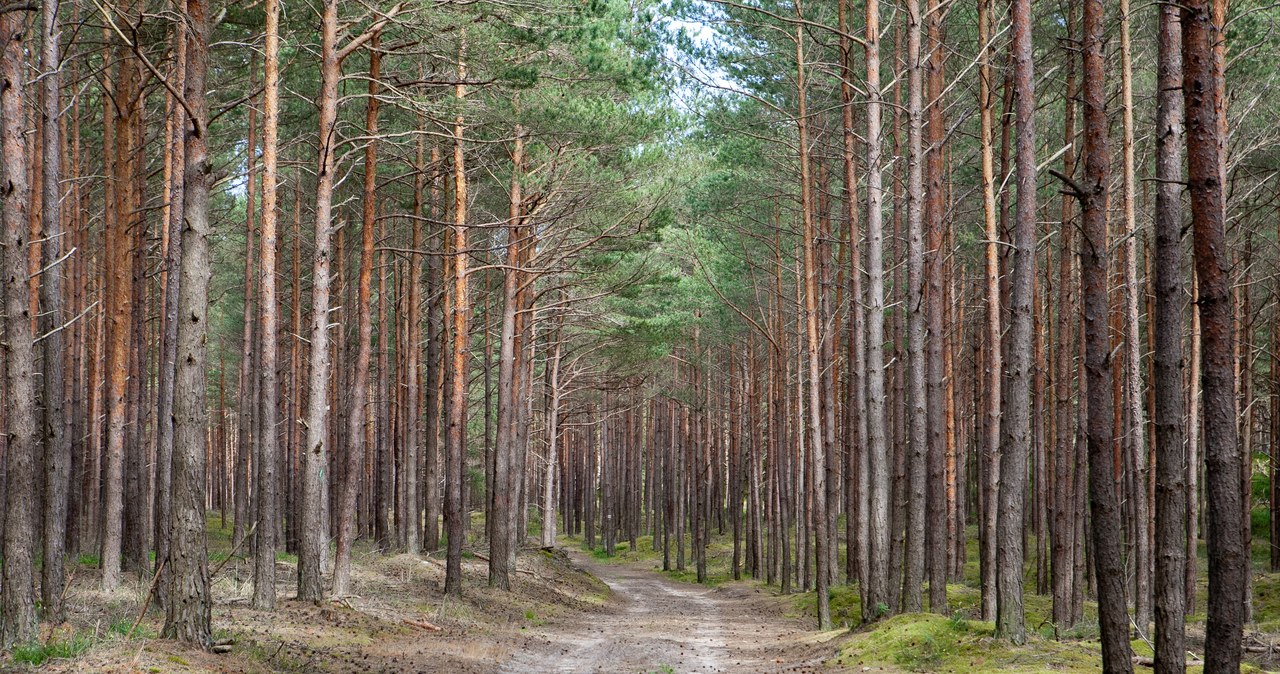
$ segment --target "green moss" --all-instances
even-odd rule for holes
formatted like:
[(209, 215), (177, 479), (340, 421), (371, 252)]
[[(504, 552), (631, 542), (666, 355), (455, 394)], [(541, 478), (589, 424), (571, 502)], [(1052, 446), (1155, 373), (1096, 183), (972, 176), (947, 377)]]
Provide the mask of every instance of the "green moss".
[[(846, 585), (842, 584), (831, 587), (828, 594), (832, 621), (835, 626), (853, 627), (861, 623), (861, 602), (859, 590), (857, 585)], [(802, 616), (816, 620), (816, 593), (811, 591), (794, 595), (793, 601), (795, 609), (794, 616)]]
[(1025, 646), (1017, 646), (994, 637), (993, 623), (968, 620), (957, 616), (950, 618), (934, 614), (906, 614), (894, 617), (877, 624), (870, 630), (853, 636), (836, 656), (836, 663), (844, 665), (901, 667), (913, 671), (944, 671), (958, 674), (995, 671), (1012, 672), (1042, 672), (1046, 671), (1093, 672), (1097, 670), (1100, 653), (1098, 644), (1089, 642), (1056, 642), (1033, 637)]
[(1255, 575), (1254, 582), (1254, 618), (1257, 623), (1257, 629), (1266, 632), (1273, 632), (1280, 631), (1280, 573), (1263, 573)]

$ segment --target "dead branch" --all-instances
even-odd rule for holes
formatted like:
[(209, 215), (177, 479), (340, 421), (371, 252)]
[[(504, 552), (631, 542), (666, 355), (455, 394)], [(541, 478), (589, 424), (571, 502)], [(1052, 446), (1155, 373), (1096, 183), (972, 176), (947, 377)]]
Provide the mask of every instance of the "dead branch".
[(168, 559), (163, 559), (158, 566), (151, 582), (146, 596), (142, 604), (136, 619), (126, 636), (131, 639), (144, 617), (146, 612), (152, 601), (157, 585)]

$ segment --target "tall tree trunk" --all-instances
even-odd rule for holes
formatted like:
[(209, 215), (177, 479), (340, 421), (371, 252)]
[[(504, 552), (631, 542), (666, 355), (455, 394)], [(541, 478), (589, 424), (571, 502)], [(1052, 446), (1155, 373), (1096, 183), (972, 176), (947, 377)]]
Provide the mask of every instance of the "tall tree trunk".
[(880, 80), (880, 9), (878, 0), (867, 0), (865, 38), (867, 105), (867, 272), (868, 276), (866, 373), (867, 377), (868, 481), (870, 488), (869, 504), (868, 569), (860, 584), (862, 591), (862, 616), (865, 622), (878, 619), (884, 611), (893, 609), (889, 601), (890, 567), (890, 477), (891, 463), (885, 425), (884, 301), (882, 143), (882, 94)]
[(211, 605), (205, 513), (207, 418), (206, 388), (207, 322), (208, 296), (210, 275), (208, 201), (212, 174), (207, 145), (207, 124), (206, 75), (208, 68), (209, 27), (204, 0), (187, 0), (185, 13), (190, 32), (183, 94), (190, 113), (186, 131), (184, 177), (184, 224), (182, 229), (179, 310), (180, 320), (177, 334), (178, 356), (175, 383), (172, 505), (170, 517), (170, 585), (163, 636), (207, 648), (211, 645)]
[[(387, 252), (383, 250), (378, 252), (377, 266), (378, 270), (377, 330), (378, 338), (377, 362), (378, 374), (375, 393), (376, 406), (375, 429), (375, 455), (372, 469), (374, 477), (374, 493), (370, 495), (374, 539), (380, 551), (387, 552), (394, 548), (393, 511), (396, 465), (392, 424), (392, 373), (391, 348), (392, 328)], [(423, 146), (426, 140), (419, 135), (415, 178), (415, 200), (420, 198), (425, 180), (423, 173)], [(421, 247), (422, 220), (415, 218), (412, 245), (415, 250)], [(417, 273), (409, 291), (420, 301), (418, 284), (421, 274)], [(415, 252), (412, 256), (414, 270), (420, 270), (420, 259)], [(419, 377), (411, 377), (406, 387), (418, 388)], [(388, 226), (384, 221), (380, 229), (383, 239), (387, 236)], [(416, 349), (405, 353), (406, 359), (418, 355)], [(420, 340), (420, 334), (415, 339), (408, 340), (416, 346)], [(412, 432), (408, 439), (415, 443), (417, 438)], [(409, 371), (416, 372), (416, 368), (410, 366)]]
[(275, 605), (275, 563), (277, 525), (280, 518), (277, 470), (279, 463), (279, 435), (277, 431), (279, 407), (278, 356), (279, 324), (276, 273), (276, 263), (278, 251), (277, 220), (277, 167), (279, 100), (279, 0), (265, 0), (266, 27), (265, 34), (263, 116), (261, 250), (260, 256), (261, 272), (260, 305), (262, 311), (261, 328), (261, 404), (259, 412), (262, 430), (259, 447), (256, 549), (253, 606), (259, 609), (272, 609)]
[[(87, 303), (87, 272), (89, 257), (83, 251), (87, 236), (81, 209), (82, 189), (79, 183), (81, 154), (81, 128), (80, 100), (77, 96), (71, 104), (68, 126), (70, 139), (66, 144), (67, 159), (62, 163), (70, 184), (68, 198), (74, 207), (66, 211), (72, 244), (83, 252), (69, 259), (72, 266), (71, 302), (70, 313), (81, 318), (71, 324), (71, 374), (69, 378), (70, 391), (85, 391), (87, 384), (87, 354), (88, 334), (93, 324), (84, 309)], [(88, 504), (80, 491), (84, 483), (89, 462), (88, 451), (89, 443), (88, 402), (95, 394), (86, 392), (80, 395), (70, 395), (71, 415), (70, 435), (72, 446), (71, 477), (69, 505), (65, 552), (67, 556), (77, 556), (81, 553)], [(69, 80), (74, 81), (79, 74), (75, 62), (66, 67)], [(78, 20), (78, 8), (73, 6), (73, 19)]]
[(42, 96), (40, 111), (42, 128), (41, 231), (42, 273), (40, 277), (39, 321), (42, 338), (43, 428), (45, 496), (41, 598), (45, 615), (54, 622), (60, 622), (64, 613), (62, 603), (71, 457), (70, 428), (67, 415), (68, 398), (64, 338), (64, 276), (72, 264), (62, 259), (64, 250), (61, 202), (64, 192), (61, 183), (62, 142), (61, 138), (60, 69), (58, 2), (51, 0), (42, 4), (42, 44), (41, 48)]
[(546, 414), (546, 432), (547, 452), (543, 488), (542, 519), (542, 547), (547, 548), (554, 547), (556, 540), (555, 504), (554, 493), (555, 479), (558, 457), (560, 428), (559, 422), (561, 399), (561, 361), (563, 350), (563, 342), (561, 338), (561, 327), (563, 323), (563, 313), (558, 311), (554, 331), (548, 338), (554, 341), (550, 348), (550, 363), (547, 367), (550, 402)]
[[(334, 596), (348, 595), (350, 588), (351, 558), (352, 541), (356, 534), (356, 500), (366, 436), (369, 369), (372, 346), (371, 296), (377, 211), (377, 145), (379, 105), (378, 88), (381, 60), (379, 32), (374, 34), (369, 43), (370, 59), (365, 127), (366, 142), (362, 206), (362, 244), (356, 303), (357, 315), (357, 353), (351, 389), (352, 400), (346, 428), (345, 467), (340, 489), (333, 587)], [(407, 376), (416, 379), (418, 374), (411, 370)], [(416, 518), (416, 503), (409, 515)], [(410, 411), (408, 417), (413, 418), (417, 415)]]
[(1186, 652), (1184, 575), (1188, 560), (1186, 554), (1186, 441), (1184, 410), (1184, 361), (1182, 340), (1186, 302), (1184, 298), (1182, 233), (1183, 219), (1181, 199), (1183, 104), (1179, 91), (1182, 86), (1181, 42), (1178, 6), (1162, 5), (1159, 10), (1156, 134), (1156, 164), (1155, 245), (1153, 265), (1155, 305), (1152, 323), (1155, 345), (1153, 361), (1154, 414), (1156, 426), (1155, 577), (1155, 670), (1157, 674), (1179, 674), (1186, 670)]
[[(174, 437), (174, 381), (176, 374), (178, 311), (180, 279), (182, 223), (184, 207), (186, 112), (179, 100), (171, 96), (169, 121), (170, 176), (167, 182), (168, 202), (164, 225), (164, 264), (161, 280), (163, 313), (161, 332), (161, 352), (157, 376), (156, 411), (156, 452), (155, 529), (157, 570), (165, 576), (157, 587), (159, 603), (163, 608), (168, 604), (164, 593), (170, 585), (166, 577), (171, 571), (167, 565), (159, 567), (169, 556), (172, 495), (172, 461)], [(175, 56), (174, 87), (180, 92), (184, 86), (187, 43), (186, 30), (180, 25), (174, 25)]]
[[(134, 243), (132, 255), (130, 280), (133, 297), (130, 313), (132, 332), (128, 348), (129, 375), (127, 380), (124, 482), (124, 526), (123, 563), (125, 570), (137, 573), (144, 578), (147, 566), (148, 535), (152, 532), (148, 521), (150, 501), (147, 497), (148, 463), (141, 430), (145, 422), (143, 399), (145, 395), (145, 377), (132, 374), (148, 371), (146, 344), (148, 334), (145, 307), (147, 290), (145, 264), (148, 220), (141, 217), (131, 233)], [(140, 162), (132, 177), (134, 194), (141, 195), (145, 181), (145, 170)], [(141, 138), (143, 124), (140, 119), (134, 130), (136, 147), (143, 148)], [(136, 204), (141, 204), (141, 197), (137, 196)]]
[[(852, 583), (856, 579), (863, 584), (868, 582), (868, 547), (869, 491), (867, 482), (866, 459), (868, 451), (868, 413), (866, 383), (866, 318), (862, 280), (864, 271), (859, 243), (861, 235), (859, 230), (856, 145), (857, 137), (854, 127), (853, 63), (852, 42), (848, 36), (849, 0), (839, 0), (841, 71), (841, 96), (845, 213), (848, 236), (849, 264), (847, 271), (849, 282), (849, 343), (846, 410), (852, 422), (845, 431), (846, 575), (846, 582)], [(756, 474), (756, 452), (753, 444), (747, 459), (748, 481), (753, 483), (750, 493), (753, 499), (757, 496), (754, 481)], [(753, 441), (755, 434), (746, 434), (747, 441)]]
[[(453, 158), (454, 177), (453, 272), (454, 291), (453, 304), (453, 342), (446, 447), (446, 493), (445, 514), (448, 543), (446, 570), (445, 593), (460, 598), (462, 589), (461, 553), (465, 531), (463, 497), (466, 445), (466, 410), (469, 386), (471, 301), (469, 294), (468, 264), (469, 260), (467, 217), (468, 203), (464, 137), (465, 121), (460, 112), (455, 118)], [(455, 95), (460, 105), (465, 98), (466, 64), (466, 39), (463, 33), (459, 41), (457, 68), (458, 83), (455, 88)]]
[[(803, 47), (804, 33), (798, 28), (796, 34), (796, 54), (798, 101), (797, 127), (799, 143), (801, 202), (804, 243), (804, 304), (806, 327), (808, 438), (813, 459), (810, 479), (813, 491), (814, 551), (816, 567), (817, 617), (820, 631), (830, 629), (831, 623), (828, 587), (830, 579), (826, 504), (824, 443), (822, 433), (821, 403), (821, 374), (823, 367), (820, 354), (817, 243), (817, 233), (813, 219), (812, 188), (810, 168), (804, 51)], [(691, 477), (701, 482), (702, 478), (696, 471)]]
[[(1240, 526), (1243, 532), (1242, 546), (1245, 551), (1247, 569), (1252, 542), (1251, 518), (1252, 502), (1251, 486), (1253, 447), (1254, 384), (1253, 371), (1254, 350), (1252, 342), (1253, 328), (1252, 300), (1250, 290), (1253, 283), (1251, 270), (1253, 241), (1253, 231), (1246, 229), (1243, 233), (1243, 246), (1234, 252), (1235, 263), (1232, 268), (1238, 275), (1231, 285), (1235, 297), (1233, 309), (1235, 316), (1233, 329), (1237, 331), (1234, 355), (1236, 392), (1236, 411), (1234, 417), (1237, 421), (1240, 452), (1240, 490), (1242, 501)], [(1253, 575), (1247, 572), (1242, 595), (1244, 599), (1243, 620), (1249, 623), (1253, 618)], [(1223, 25), (1216, 17), (1215, 25)]]
[[(257, 108), (251, 104), (247, 112), (248, 122), (246, 172), (245, 246), (244, 255), (242, 323), (243, 327), (237, 409), (238, 433), (235, 473), (235, 512), (232, 539), (232, 545), (238, 545), (250, 529), (251, 510), (250, 495), (256, 463), (251, 464), (252, 451), (257, 439), (254, 433), (254, 421), (258, 411), (255, 407), (255, 386), (259, 376), (253, 365), (256, 357), (255, 340), (256, 315), (253, 309), (256, 276), (254, 272), (255, 246), (256, 199), (255, 169), (257, 150)], [(251, 59), (250, 68), (256, 65), (256, 59)]]
[[(775, 206), (773, 216), (775, 225), (773, 277), (773, 317), (777, 342), (772, 354), (771, 381), (772, 418), (770, 439), (773, 459), (777, 465), (774, 474), (777, 508), (776, 538), (780, 541), (777, 560), (782, 594), (790, 594), (792, 586), (793, 548), (791, 494), (790, 476), (791, 472), (786, 421), (790, 403), (788, 392), (789, 369), (788, 362), (789, 347), (784, 312), (785, 301), (782, 280), (783, 269), (781, 246), (781, 229), (777, 225), (778, 213)], [(669, 527), (673, 529), (679, 542), (682, 531), (677, 516), (679, 495), (679, 472), (673, 465), (668, 467), (669, 474), (668, 489), (670, 502), (668, 515)], [(668, 442), (674, 449), (674, 421), (670, 421)], [(667, 458), (674, 464), (674, 454), (670, 453)], [(674, 402), (669, 409), (674, 416)]]
[(3, 261), (4, 340), (0, 344), (4, 370), (3, 394), (6, 480), (3, 544), (3, 572), (0, 581), (0, 643), (5, 649), (37, 639), (34, 554), (38, 544), (35, 502), (37, 498), (37, 450), (41, 440), (35, 377), (35, 356), (28, 263), (30, 193), (27, 176), (28, 168), (24, 139), (24, 17), (17, 11), (0, 12), (0, 206), (0, 255)]
[(307, 378), (303, 373), (305, 362), (301, 340), (303, 320), (301, 260), (302, 180), (302, 170), (298, 169), (295, 173), (293, 192), (291, 282), (290, 351), (290, 385), (291, 397), (288, 407), (288, 447), (282, 462), (282, 471), (285, 481), (281, 512), (286, 523), (282, 534), (285, 551), (296, 552), (298, 547), (299, 512), (297, 506), (300, 487), (298, 476), (303, 450), (299, 444), (305, 437), (305, 432), (301, 425), (305, 394), (303, 383)]
[(925, 351), (927, 445), (926, 520), (933, 524), (925, 527), (928, 564), (929, 604), (931, 612), (948, 614), (946, 594), (948, 527), (938, 524), (947, 520), (947, 502), (946, 463), (948, 434), (946, 413), (947, 383), (943, 351), (946, 344), (944, 321), (945, 290), (943, 285), (944, 241), (945, 194), (943, 184), (944, 100), (945, 83), (942, 26), (943, 11), (938, 0), (928, 0), (928, 61), (926, 65), (928, 101), (925, 207), (924, 214), (927, 233), (927, 256), (923, 289), (928, 338)]
[[(530, 498), (528, 462), (529, 436), (532, 415), (535, 350), (537, 345), (534, 338), (536, 310), (535, 305), (534, 273), (530, 271), (537, 246), (537, 226), (532, 221), (533, 212), (521, 215), (525, 221), (519, 238), (519, 291), (517, 295), (517, 346), (518, 362), (521, 369), (516, 399), (522, 402), (516, 407), (515, 426), (515, 452), (513, 488), (519, 495), (518, 506), (512, 512), (513, 543), (509, 550), (509, 566), (514, 570), (516, 562), (515, 553), (526, 538), (528, 527), (528, 502)], [(632, 527), (628, 532), (631, 539), (630, 549), (635, 549), (635, 531)], [(625, 492), (630, 496), (636, 491)]]
[[(421, 547), (422, 536), (419, 479), (419, 441), (422, 436), (421, 386), (422, 378), (419, 373), (421, 350), (421, 320), (420, 315), (422, 272), (422, 258), (417, 252), (423, 245), (423, 213), (426, 170), (425, 138), (420, 135), (416, 143), (412, 232), (410, 264), (407, 299), (408, 340), (404, 350), (407, 373), (404, 392), (407, 410), (403, 416), (408, 428), (405, 437), (402, 472), (403, 504), (402, 540), (407, 551), (415, 554)], [(386, 319), (384, 311), (380, 325), (380, 389), (386, 390), (387, 373), (383, 372), (389, 365), (387, 354), (389, 335), (386, 330)], [(386, 286), (381, 283), (379, 303), (385, 303)], [(419, 130), (424, 128), (425, 120), (420, 114), (417, 120)]]
[(1018, 644), (1027, 641), (1023, 603), (1023, 534), (1027, 480), (1027, 457), (1031, 447), (1031, 426), (1030, 422), (1033, 321), (1032, 309), (1036, 263), (1036, 157), (1034, 119), (1035, 97), (1031, 27), (1031, 4), (1029, 0), (1014, 0), (1011, 7), (1013, 36), (1011, 54), (1015, 103), (1017, 203), (1012, 238), (1014, 254), (1011, 276), (1009, 351), (1005, 364), (1008, 388), (1005, 392), (1002, 425), (1003, 442), (999, 465), (998, 517), (996, 547), (996, 633)]
[(1136, 190), (1130, 24), (1129, 0), (1120, 0), (1123, 154), (1123, 192), (1122, 205), (1125, 221), (1125, 369), (1124, 373), (1128, 426), (1125, 445), (1134, 468), (1132, 498), (1135, 525), (1133, 529), (1134, 609), (1134, 622), (1140, 635), (1147, 636), (1151, 621), (1150, 539), (1149, 534), (1150, 508), (1147, 499), (1148, 470), (1147, 465), (1146, 426), (1141, 369), (1142, 351), (1141, 347), (1137, 258), (1137, 230), (1135, 207)]
[[(444, 337), (444, 283), (442, 273), (443, 265), (439, 254), (427, 255), (427, 294), (430, 299), (427, 310), (427, 340), (425, 376), (426, 381), (425, 412), (425, 461), (422, 468), (423, 478), (422, 499), (425, 503), (426, 524), (422, 534), (422, 547), (431, 551), (438, 549), (441, 506), (439, 495), (439, 449), (441, 433), (443, 385), (444, 377), (442, 341)], [(443, 217), (442, 191), (443, 171), (440, 149), (433, 146), (431, 150), (431, 213), (433, 221), (440, 222)], [(446, 234), (443, 227), (435, 228), (429, 237), (433, 253), (444, 251)]]
[(991, 46), (992, 0), (985, 0), (979, 10), (979, 39), (982, 50), (979, 75), (980, 91), (979, 95), (985, 248), (986, 322), (986, 350), (984, 364), (986, 370), (984, 436), (981, 448), (978, 491), (981, 498), (979, 510), (982, 617), (993, 620), (996, 614), (995, 589), (995, 549), (996, 509), (992, 502), (998, 490), (997, 481), (1001, 432), (1001, 410), (1003, 374), (1001, 340), (1002, 336), (1000, 294), (1000, 234), (998, 230), (993, 149), (992, 145), (994, 101), (991, 66)]
[[(1269, 539), (1270, 546), (1269, 569), (1273, 572), (1280, 571), (1280, 356), (1274, 349), (1280, 349), (1280, 302), (1274, 311), (1271, 328), (1271, 342), (1273, 350), (1271, 355), (1270, 390), (1270, 454), (1268, 458), (1269, 473), (1269, 484), (1268, 509), (1270, 514)], [(1278, 282), (1272, 291), (1274, 297), (1280, 298), (1280, 277), (1276, 277)], [(1280, 235), (1280, 217), (1276, 217), (1277, 229)]]
[[(256, 295), (256, 285), (261, 275), (261, 266), (255, 270), (254, 263), (258, 256), (255, 241), (257, 225), (257, 196), (258, 107), (252, 104), (247, 112), (248, 121), (246, 158), (246, 202), (245, 215), (246, 231), (244, 276), (243, 335), (238, 413), (239, 431), (239, 471), (237, 475), (236, 528), (233, 532), (233, 543), (257, 530), (252, 521), (256, 515), (256, 472), (260, 466), (259, 447), (260, 431), (259, 404), (261, 399), (260, 354), (259, 342), (262, 336), (258, 310), (265, 311)], [(250, 60), (250, 86), (256, 81), (256, 57)], [(256, 535), (248, 547), (251, 552), (256, 548)]]
[(1083, 187), (1079, 196), (1082, 203), (1083, 230), (1081, 274), (1085, 340), (1085, 363), (1087, 379), (1089, 492), (1094, 564), (1102, 639), (1103, 668), (1109, 672), (1132, 672), (1126, 608), (1123, 560), (1121, 552), (1121, 518), (1113, 468), (1112, 369), (1109, 330), (1107, 210), (1109, 162), (1105, 83), (1104, 78), (1103, 5), (1101, 0), (1083, 0), (1083, 74), (1082, 95), (1084, 108)]
[[(1081, 514), (1075, 506), (1075, 483), (1085, 477), (1074, 472), (1076, 409), (1073, 400), (1072, 382), (1074, 373), (1076, 320), (1078, 315), (1074, 295), (1076, 280), (1074, 272), (1076, 224), (1074, 220), (1072, 195), (1064, 195), (1061, 204), (1056, 341), (1054, 370), (1056, 438), (1053, 453), (1053, 479), (1052, 572), (1053, 620), (1060, 630), (1071, 627), (1078, 610), (1074, 603), (1075, 551), (1080, 542), (1075, 539), (1076, 520)], [(1065, 142), (1070, 144), (1063, 156), (1063, 173), (1069, 176), (1075, 174), (1076, 62), (1073, 50), (1066, 60), (1063, 133)], [(1075, 45), (1077, 7), (1073, 0), (1068, 5), (1065, 19), (1067, 44)]]
[(925, 563), (927, 459), (928, 455), (925, 340), (923, 202), (925, 197), (923, 179), (923, 65), (921, 61), (922, 26), (923, 18), (919, 0), (907, 0), (907, 118), (908, 122), (906, 206), (908, 237), (907, 274), (908, 351), (909, 387), (906, 408), (908, 433), (907, 540), (904, 582), (904, 611), (917, 612), (923, 608), (922, 587)]
[(341, 67), (337, 44), (337, 0), (325, 0), (321, 20), (322, 46), (321, 81), (319, 95), (319, 149), (315, 213), (312, 285), (311, 350), (303, 467), (300, 539), (298, 571), (298, 598), (305, 601), (320, 601), (324, 595), (322, 572), (329, 528), (326, 518), (328, 456), (329, 384), (331, 351), (328, 330), (331, 288), (332, 226), (332, 205), (335, 165), (337, 91)]
[(510, 186), (509, 215), (506, 230), (506, 267), (503, 271), (503, 311), (501, 321), (496, 444), (493, 465), (493, 487), (490, 497), (490, 542), (489, 585), (510, 590), (510, 576), (514, 571), (516, 533), (513, 528), (515, 507), (518, 502), (518, 486), (516, 434), (517, 406), (521, 404), (519, 393), (523, 351), (518, 344), (518, 327), (521, 253), (523, 230), (521, 226), (522, 210), (521, 175), (524, 157), (524, 130), (517, 123), (511, 150), (512, 172)]
[(1221, 121), (1222, 109), (1221, 55), (1215, 47), (1224, 39), (1221, 25), (1215, 22), (1209, 0), (1192, 0), (1182, 5), (1182, 60), (1188, 167), (1195, 265), (1202, 330), (1204, 425), (1207, 551), (1210, 559), (1208, 617), (1206, 631), (1206, 672), (1238, 671), (1240, 664), (1245, 591), (1249, 560), (1241, 524), (1244, 506), (1240, 483), (1241, 457), (1237, 439), (1233, 366), (1232, 304), (1230, 292), (1229, 255), (1226, 245)]
[(1199, 288), (1197, 273), (1193, 264), (1190, 305), (1191, 325), (1189, 340), (1189, 361), (1188, 374), (1185, 386), (1187, 390), (1187, 456), (1186, 460), (1187, 492), (1187, 540), (1186, 557), (1188, 561), (1184, 581), (1185, 603), (1194, 609), (1197, 593), (1197, 564), (1192, 561), (1197, 559), (1201, 513), (1200, 502), (1202, 493), (1200, 479), (1203, 462), (1201, 435), (1201, 382), (1202, 348), (1201, 311), (1199, 305)]
[[(103, 590), (112, 591), (120, 585), (124, 522), (124, 468), (126, 445), (128, 378), (132, 332), (131, 308), (133, 301), (130, 277), (136, 228), (140, 226), (136, 189), (141, 149), (135, 145), (135, 127), (142, 112), (139, 92), (140, 66), (128, 45), (118, 41), (115, 46), (116, 70), (108, 95), (110, 111), (105, 120), (104, 144), (110, 144), (109, 197), (105, 206), (110, 215), (104, 218), (105, 258), (103, 268), (104, 280), (104, 312), (106, 316), (105, 372), (107, 420), (106, 451), (102, 480), (101, 561)], [(139, 10), (136, 3), (125, 12), (130, 16)]]

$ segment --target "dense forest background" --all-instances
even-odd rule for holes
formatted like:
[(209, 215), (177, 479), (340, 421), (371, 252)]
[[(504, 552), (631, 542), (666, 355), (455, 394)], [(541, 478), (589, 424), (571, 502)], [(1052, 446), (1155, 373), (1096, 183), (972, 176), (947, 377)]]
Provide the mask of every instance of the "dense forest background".
[[(253, 560), (253, 607), (270, 610), (284, 587), (306, 601), (351, 595), (352, 548), (447, 555), (446, 594), (461, 596), (463, 552), (485, 551), (490, 586), (510, 588), (521, 548), (568, 538), (609, 555), (645, 536), (666, 567), (708, 578), (708, 546), (731, 536), (731, 576), (750, 575), (789, 593), (814, 590), (816, 625), (871, 623), (900, 612), (950, 613), (948, 582), (978, 587), (976, 614), (1017, 645), (1038, 631), (1066, 639), (1080, 623), (1096, 623), (1107, 671), (1132, 670), (1131, 637), (1152, 641), (1158, 671), (1182, 671), (1192, 647), (1210, 672), (1238, 669), (1247, 630), (1270, 631), (1280, 616), (1255, 603), (1254, 581), (1280, 569), (1280, 370), (1275, 365), (1280, 336), (1280, 9), (1256, 0), (1159, 3), (823, 0), (363, 2), (22, 0), (0, 4), (0, 195), (3, 199), (3, 573), (0, 642), (22, 645), (65, 616), (67, 577), (85, 566), (107, 592), (131, 574), (151, 582), (167, 636), (212, 646), (208, 512), (232, 529), (230, 554)], [(1051, 597), (1043, 624), (1027, 622), (1026, 596)], [(1188, 646), (1188, 619), (1206, 631)]]

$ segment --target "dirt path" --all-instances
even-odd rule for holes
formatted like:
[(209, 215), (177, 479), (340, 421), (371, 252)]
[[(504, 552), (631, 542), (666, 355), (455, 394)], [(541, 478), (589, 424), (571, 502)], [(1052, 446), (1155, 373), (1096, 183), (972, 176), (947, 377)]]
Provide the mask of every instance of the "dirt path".
[(689, 673), (799, 671), (818, 666), (830, 650), (803, 640), (809, 634), (797, 621), (781, 616), (777, 600), (761, 590), (740, 585), (711, 589), (671, 580), (659, 573), (628, 565), (599, 564), (576, 551), (570, 553), (572, 560), (608, 584), (614, 593), (605, 611), (571, 624), (558, 624), (535, 631), (498, 670), (504, 674), (623, 672)]

